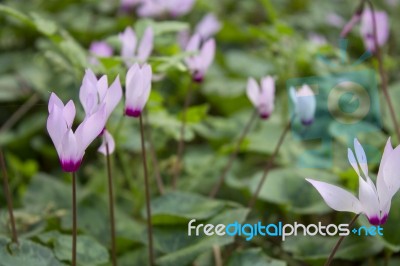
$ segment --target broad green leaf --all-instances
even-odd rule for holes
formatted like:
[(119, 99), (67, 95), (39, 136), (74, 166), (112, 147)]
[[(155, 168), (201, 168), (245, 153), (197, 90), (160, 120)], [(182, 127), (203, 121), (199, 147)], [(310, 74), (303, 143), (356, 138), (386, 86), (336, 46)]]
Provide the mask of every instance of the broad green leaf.
[[(157, 264), (163, 266), (187, 265), (192, 261), (198, 256), (206, 251), (211, 249), (214, 245), (223, 246), (233, 242), (234, 238), (226, 235), (222, 236), (212, 235), (214, 236), (207, 236), (203, 235), (200, 237), (192, 236), (194, 242), (189, 244), (174, 252), (171, 252), (157, 259)], [(209, 220), (206, 222), (214, 225), (221, 224), (228, 224), (237, 221), (241, 223), (245, 220), (248, 213), (248, 209), (235, 209), (231, 210), (227, 210), (220, 213), (220, 214)], [(181, 237), (188, 238), (186, 229), (182, 234)], [(176, 238), (173, 243), (177, 243), (181, 238)]]
[[(338, 237), (310, 236), (304, 236), (299, 234), (296, 236), (292, 236), (286, 239), (282, 246), (284, 250), (293, 254), (295, 258), (303, 260), (322, 260), (328, 258), (333, 248), (338, 240)], [(339, 248), (334, 258), (341, 259), (356, 260), (369, 257), (379, 253), (384, 247), (382, 243), (376, 239), (376, 237), (371, 236), (361, 237), (363, 236), (348, 235)]]
[(287, 266), (286, 262), (280, 260), (276, 260), (269, 257), (264, 253), (263, 252), (261, 248), (251, 248), (253, 249), (248, 249), (240, 251), (236, 251), (229, 259), (227, 263), (227, 266)]
[(152, 200), (151, 204), (153, 224), (176, 224), (187, 223), (188, 220), (193, 219), (204, 220), (209, 218), (223, 209), (226, 204), (222, 201), (207, 198), (199, 195), (182, 192), (172, 192)]
[[(0, 264), (3, 266), (58, 266), (66, 265), (57, 260), (52, 251), (48, 248), (28, 240), (20, 240), (20, 245), (21, 246), (17, 247), (13, 245), (9, 246), (11, 240), (1, 237), (0, 238)], [(10, 254), (10, 250), (12, 250), (13, 254)]]
[[(304, 214), (325, 213), (331, 210), (325, 203), (319, 194), (312, 185), (307, 182), (304, 178), (310, 178), (331, 183), (337, 183), (337, 177), (330, 173), (315, 169), (294, 169), (283, 168), (270, 171), (261, 189), (258, 199), (281, 205), (283, 207), (288, 211), (300, 214)], [(251, 193), (254, 193), (263, 173), (259, 173), (254, 175), (249, 184)]]
[[(79, 265), (100, 265), (106, 263), (109, 259), (109, 255), (107, 249), (103, 246), (99, 244), (96, 240), (91, 237), (84, 235), (77, 235), (77, 261)], [(63, 235), (57, 232), (49, 232), (40, 236), (41, 240), (45, 242), (51, 242), (54, 246), (54, 252), (57, 258), (61, 260), (70, 261), (72, 252), (72, 236), (68, 235)]]

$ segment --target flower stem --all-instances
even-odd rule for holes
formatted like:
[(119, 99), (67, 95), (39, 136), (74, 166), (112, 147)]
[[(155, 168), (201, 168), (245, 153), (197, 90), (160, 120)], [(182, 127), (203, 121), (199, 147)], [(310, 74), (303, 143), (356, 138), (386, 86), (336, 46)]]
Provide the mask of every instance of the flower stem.
[(289, 130), (291, 125), (291, 121), (289, 121), (281, 135), (273, 153), (269, 159), (264, 170), (263, 175), (258, 185), (254, 194), (249, 202), (248, 207), (251, 210), (253, 208), (256, 201), (263, 185), (273, 164), (276, 157), (278, 153)]
[(182, 166), (182, 158), (184, 150), (184, 138), (186, 126), (186, 117), (188, 108), (190, 104), (192, 91), (193, 84), (192, 80), (189, 85), (184, 104), (184, 106), (182, 114), (182, 122), (180, 132), (180, 137), (178, 145), (177, 158), (175, 169), (175, 172), (173, 177), (172, 184), (173, 189), (176, 189), (177, 183), (181, 172)]
[(153, 248), (153, 241), (152, 224), (151, 215), (150, 196), (150, 192), (148, 178), (147, 166), (146, 153), (144, 138), (144, 129), (142, 115), (139, 117), (140, 123), (141, 139), (141, 143), (143, 162), (144, 175), (145, 187), (146, 207), (147, 221), (148, 245), (149, 264), (152, 266), (156, 263), (154, 263)]
[[(344, 236), (341, 236), (336, 244), (333, 249), (327, 261), (324, 265), (325, 266), (329, 266), (331, 263), (333, 259), (333, 258), (342, 242), (346, 236), (347, 235), (342, 235)], [(352, 227), (355, 222), (360, 215), (361, 214), (357, 214), (351, 221), (349, 224), (349, 228)]]
[(76, 266), (76, 252), (77, 234), (77, 216), (76, 197), (76, 173), (74, 172), (72, 172), (72, 206), (73, 216), (72, 241), (72, 266)]
[(378, 43), (377, 30), (377, 23), (375, 15), (374, 7), (371, 1), (370, 0), (366, 0), (366, 3), (369, 5), (371, 12), (373, 27), (373, 35), (375, 50), (376, 57), (378, 62), (379, 73), (381, 78), (381, 86), (387, 103), (396, 134), (397, 134), (398, 141), (400, 141), (400, 130), (398, 122), (394, 108), (389, 94), (388, 87), (388, 81), (387, 76), (385, 72), (384, 65), (383, 55), (381, 51), (380, 47)]
[(17, 234), (15, 221), (13, 211), (13, 206), (12, 197), (10, 191), (7, 172), (6, 167), (4, 155), (2, 150), (0, 148), (0, 162), (2, 170), (3, 175), (3, 179), (4, 193), (5, 194), (8, 208), (10, 222), (11, 224), (12, 237), (12, 241), (18, 245), (19, 245), (18, 236)]
[(151, 130), (149, 126), (149, 119), (147, 114), (144, 115), (147, 117), (145, 117), (147, 121), (146, 126), (147, 139), (150, 146), (150, 153), (153, 163), (154, 172), (158, 190), (161, 195), (163, 195), (165, 193), (164, 184), (161, 176), (160, 171), (158, 160), (151, 133)]
[(117, 265), (116, 250), (116, 239), (115, 224), (114, 205), (113, 184), (112, 172), (110, 158), (109, 147), (107, 142), (106, 144), (106, 157), (107, 167), (108, 181), (109, 203), (109, 207), (111, 238), (111, 249), (112, 265), (115, 266)]
[(224, 182), (226, 176), (233, 164), (233, 163), (237, 156), (241, 145), (245, 137), (248, 133), (257, 115), (257, 110), (255, 109), (252, 114), (243, 131), (239, 138), (236, 146), (235, 149), (231, 155), (228, 162), (224, 168), (222, 173), (214, 187), (209, 195), (210, 198), (214, 198), (216, 196)]

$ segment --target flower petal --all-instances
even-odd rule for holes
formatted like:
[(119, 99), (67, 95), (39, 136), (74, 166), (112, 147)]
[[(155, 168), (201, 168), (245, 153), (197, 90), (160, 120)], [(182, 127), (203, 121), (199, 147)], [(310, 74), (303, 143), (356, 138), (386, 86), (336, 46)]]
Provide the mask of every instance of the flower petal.
[(254, 78), (249, 78), (248, 81), (246, 90), (247, 96), (254, 106), (256, 108), (258, 108), (259, 99), (260, 95), (260, 90), (259, 86)]
[(153, 30), (151, 27), (147, 27), (142, 38), (139, 46), (138, 49), (137, 55), (139, 62), (146, 62), (151, 53), (153, 49), (153, 43), (154, 35)]
[(200, 55), (199, 56), (201, 60), (201, 69), (198, 70), (202, 71), (204, 73), (205, 73), (212, 63), (214, 59), (216, 46), (215, 41), (214, 39), (210, 39), (204, 43), (201, 49)]
[(49, 100), (48, 106), (48, 110), (50, 114), (51, 113), (54, 106), (58, 106), (61, 110), (64, 108), (64, 104), (63, 103), (55, 93), (51, 93)]
[(92, 115), (86, 118), (77, 128), (75, 133), (78, 144), (78, 147), (83, 153), (92, 141), (97, 137), (98, 137), (103, 130), (105, 126), (106, 118), (106, 108), (104, 104), (99, 108), (99, 110)]
[(131, 27), (127, 27), (123, 33), (120, 33), (119, 37), (122, 44), (121, 52), (121, 56), (125, 61), (126, 64), (129, 64), (132, 59), (135, 55), (136, 46), (137, 40), (136, 35), (132, 28)]
[(63, 110), (63, 114), (64, 120), (67, 125), (68, 128), (71, 128), (76, 114), (76, 111), (75, 106), (72, 100), (70, 100), (65, 106)]
[(105, 96), (108, 88), (108, 79), (106, 75), (103, 75), (97, 82), (97, 92), (98, 96), (97, 103), (103, 102)]
[(120, 82), (119, 77), (118, 75), (107, 91), (105, 98), (106, 108), (106, 118), (107, 120), (120, 101), (122, 97), (122, 88)]
[(349, 147), (348, 150), (348, 160), (351, 165), (357, 174), (359, 177), (360, 175), (360, 174), (358, 166), (357, 161), (352, 150)]
[(354, 139), (354, 146), (358, 163), (363, 172), (366, 177), (368, 177), (368, 171), (367, 158), (365, 152), (363, 148), (357, 139)]
[(63, 136), (64, 136), (68, 129), (63, 116), (63, 111), (56, 104), (52, 109), (52, 110), (48, 117), (47, 122), (47, 130), (50, 136), (59, 156), (61, 155), (61, 144)]
[(107, 155), (107, 149), (106, 145), (108, 145), (108, 150), (109, 154), (112, 154), (114, 152), (115, 148), (115, 142), (111, 134), (106, 130), (105, 130), (103, 134), (103, 140), (101, 145), (98, 150), (98, 152), (102, 153), (103, 155)]
[[(388, 190), (388, 198), (392, 198), (395, 193), (399, 190), (400, 186), (400, 180), (399, 176), (400, 170), (400, 146), (397, 146), (394, 150), (384, 157), (388, 156), (385, 158), (385, 162), (383, 166), (383, 178)], [(390, 148), (387, 149), (390, 150)], [(386, 153), (386, 148), (385, 151)]]
[(197, 25), (195, 29), (195, 32), (199, 34), (203, 40), (205, 40), (209, 38), (219, 31), (221, 27), (221, 25), (217, 18), (212, 14), (210, 13), (205, 16), (202, 19)]
[(310, 179), (305, 179), (309, 182), (315, 187), (329, 207), (337, 211), (342, 211), (349, 212), (360, 213), (363, 209), (359, 200), (353, 195), (347, 191), (337, 186), (333, 185), (323, 182)]
[(359, 199), (363, 209), (363, 211), (368, 218), (370, 220), (375, 218), (376, 217), (380, 219), (380, 210), (379, 199), (376, 191), (372, 183), (372, 185), (366, 181), (360, 176), (359, 177)]

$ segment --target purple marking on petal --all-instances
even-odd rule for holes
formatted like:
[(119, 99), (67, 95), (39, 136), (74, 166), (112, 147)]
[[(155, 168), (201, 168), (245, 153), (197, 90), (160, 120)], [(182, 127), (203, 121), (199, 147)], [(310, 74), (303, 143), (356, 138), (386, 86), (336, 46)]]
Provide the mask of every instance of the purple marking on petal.
[(200, 73), (197, 71), (195, 72), (194, 72), (192, 77), (193, 81), (195, 81), (197, 83), (202, 83), (204, 79), (204, 76)]
[(270, 116), (270, 114), (268, 113), (260, 113), (260, 118), (264, 120), (268, 119)]
[(386, 214), (381, 218), (380, 222), (380, 226), (381, 225), (385, 224), (388, 218), (388, 214)]
[(136, 117), (136, 118), (140, 116), (141, 114), (141, 110), (137, 110), (128, 108), (125, 109), (125, 114), (128, 116), (132, 117)]
[(314, 122), (313, 118), (312, 120), (303, 120), (301, 121), (304, 126), (309, 126)]
[(380, 220), (378, 216), (374, 216), (370, 218), (368, 216), (368, 219), (371, 225), (377, 226), (380, 225)]
[(78, 161), (66, 160), (65, 161), (61, 160), (61, 166), (63, 170), (63, 171), (68, 172), (76, 172), (79, 168), (81, 164), (81, 160)]

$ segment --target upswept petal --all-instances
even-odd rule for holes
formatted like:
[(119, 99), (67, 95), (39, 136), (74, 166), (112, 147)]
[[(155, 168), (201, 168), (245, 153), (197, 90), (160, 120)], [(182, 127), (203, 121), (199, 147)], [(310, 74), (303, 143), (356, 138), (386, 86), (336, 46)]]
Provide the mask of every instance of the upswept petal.
[(256, 108), (258, 108), (259, 99), (260, 95), (260, 90), (259, 86), (254, 78), (249, 78), (248, 80), (246, 92), (249, 99)]
[(378, 196), (375, 188), (373, 184), (366, 182), (360, 175), (359, 177), (359, 198), (361, 205), (362, 205), (364, 214), (367, 216), (370, 221), (370, 222), (377, 218), (379, 222), (380, 218), (380, 209)]
[(102, 143), (98, 150), (98, 152), (102, 153), (103, 155), (107, 155), (107, 149), (106, 145), (108, 145), (108, 150), (109, 154), (112, 154), (114, 152), (115, 148), (115, 142), (111, 134), (106, 130), (105, 130), (103, 134), (103, 138)]
[[(389, 208), (390, 206), (390, 202), (392, 197), (390, 194), (389, 189), (386, 183), (383, 172), (384, 167), (386, 163), (391, 156), (390, 156), (393, 151), (393, 148), (391, 144), (391, 138), (389, 137), (385, 146), (385, 147), (381, 160), (378, 172), (376, 184), (377, 190), (379, 197), (381, 208), (383, 210), (387, 208), (386, 206), (389, 201)], [(388, 179), (393, 178), (393, 176), (389, 176)]]
[(90, 115), (92, 111), (94, 105), (97, 100), (97, 79), (95, 75), (92, 71), (91, 69), (87, 69), (85, 72), (79, 92), (79, 98), (82, 105), (86, 114), (86, 115)]
[(138, 64), (135, 64), (131, 67), (130, 67), (126, 76), (126, 90), (125, 105), (126, 109), (128, 108), (134, 110), (136, 107), (136, 103), (137, 99), (141, 93), (142, 87), (141, 87), (143, 83), (141, 79), (142, 79), (141, 71), (142, 71)]
[(210, 39), (204, 43), (202, 47), (199, 55), (201, 62), (201, 69), (198, 69), (204, 73), (206, 72), (206, 71), (212, 63), (214, 59), (216, 46), (215, 41), (214, 39)]
[(122, 42), (121, 57), (125, 59), (129, 59), (133, 57), (135, 53), (137, 41), (136, 35), (135, 33), (131, 27), (127, 27), (123, 33), (120, 33), (119, 37), (121, 42)]
[(77, 138), (78, 148), (83, 152), (96, 137), (98, 137), (103, 130), (105, 126), (106, 120), (106, 107), (104, 104), (100, 106), (99, 110), (92, 115), (86, 118), (78, 127), (75, 132), (76, 140)]
[(153, 49), (153, 43), (154, 35), (153, 30), (151, 27), (147, 27), (142, 38), (138, 48), (137, 55), (139, 62), (146, 62), (151, 53)]
[(352, 150), (349, 147), (348, 150), (348, 160), (351, 165), (357, 174), (359, 176), (360, 176), (360, 172), (358, 166), (357, 161)]
[(74, 103), (71, 99), (65, 106), (63, 109), (63, 115), (65, 122), (66, 123), (68, 128), (71, 128), (76, 114), (76, 111)]
[(268, 99), (272, 100), (272, 104), (275, 94), (275, 80), (274, 78), (270, 76), (267, 76), (261, 79), (261, 89), (265, 94), (267, 98)]
[(303, 85), (302, 87), (297, 94), (298, 110), (299, 115), (302, 122), (305, 124), (311, 123), (314, 119), (316, 108), (316, 101), (315, 96), (311, 89), (308, 85)]
[(58, 97), (55, 93), (51, 93), (49, 100), (48, 106), (48, 110), (50, 114), (51, 113), (54, 106), (58, 106), (61, 110), (62, 109), (64, 108), (64, 104), (63, 103)]
[(190, 39), (187, 45), (185, 50), (188, 52), (195, 52), (199, 51), (200, 47), (200, 45), (201, 39), (199, 34), (194, 34)]
[(64, 121), (62, 110), (56, 104), (52, 109), (52, 110), (48, 117), (47, 122), (47, 130), (50, 136), (59, 156), (60, 156), (61, 152), (61, 146), (62, 138), (68, 130), (67, 125)]
[(361, 169), (364, 174), (364, 176), (368, 177), (368, 171), (367, 158), (365, 152), (363, 148), (357, 139), (355, 137), (354, 142), (354, 146), (357, 160), (359, 165)]
[(107, 91), (105, 96), (106, 110), (106, 118), (107, 120), (120, 101), (122, 97), (122, 88), (120, 82), (119, 77), (118, 75)]
[(359, 213), (363, 211), (360, 201), (353, 195), (347, 191), (337, 186), (333, 185), (323, 182), (310, 179), (305, 179), (312, 184), (317, 190), (329, 207), (337, 211), (343, 211), (350, 212)]
[(76, 162), (81, 160), (84, 152), (78, 145), (76, 137), (73, 133), (72, 129), (69, 129), (64, 135), (62, 138), (61, 149), (62, 151), (60, 155), (60, 159), (63, 165), (69, 162)]
[(211, 13), (210, 13), (205, 16), (202, 19), (197, 25), (195, 29), (195, 32), (199, 34), (203, 40), (205, 40), (209, 38), (219, 31), (221, 29), (221, 25), (217, 18)]
[(397, 146), (394, 150), (390, 152), (387, 158), (385, 158), (385, 162), (383, 166), (383, 179), (387, 187), (389, 194), (388, 192), (388, 197), (391, 199), (395, 193), (399, 190), (400, 186), (400, 180), (399, 176), (400, 170), (400, 146)]
[(103, 75), (97, 82), (97, 95), (98, 93), (97, 103), (103, 102), (104, 99), (106, 95), (108, 87), (108, 79), (106, 75)]

